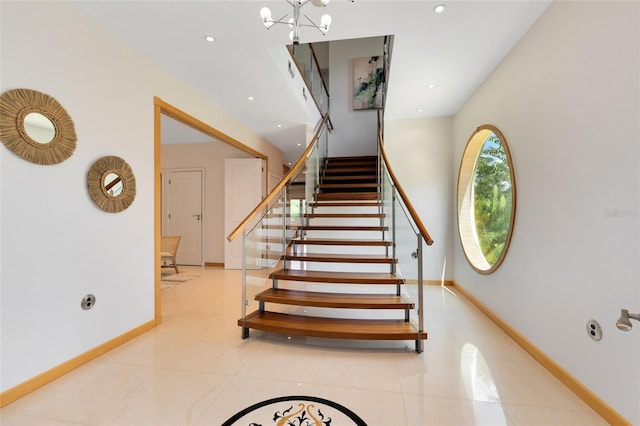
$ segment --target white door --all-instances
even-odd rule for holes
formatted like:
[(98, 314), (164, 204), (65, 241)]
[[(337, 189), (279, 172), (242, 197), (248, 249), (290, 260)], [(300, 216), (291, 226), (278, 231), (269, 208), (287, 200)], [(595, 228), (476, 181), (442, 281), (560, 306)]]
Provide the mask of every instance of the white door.
[(181, 239), (177, 254), (177, 264), (202, 266), (202, 236), (203, 228), (202, 206), (203, 170), (181, 170), (179, 171), (168, 171), (168, 224), (167, 235), (180, 235)]
[[(230, 234), (246, 217), (262, 199), (263, 192), (265, 187), (263, 183), (263, 160), (258, 158), (249, 159), (225, 159), (225, 236)], [(242, 237), (238, 236), (230, 243), (225, 239), (225, 269), (242, 269)]]
[(269, 193), (279, 184), (282, 179), (282, 176), (277, 175), (271, 172), (269, 172), (269, 180), (268, 191)]

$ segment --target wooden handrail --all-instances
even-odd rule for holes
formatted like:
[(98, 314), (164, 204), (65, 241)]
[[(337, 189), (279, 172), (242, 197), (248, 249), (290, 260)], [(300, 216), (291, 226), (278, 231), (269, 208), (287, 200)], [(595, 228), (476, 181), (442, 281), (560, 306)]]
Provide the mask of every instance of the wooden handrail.
[(392, 182), (406, 207), (410, 216), (416, 225), (420, 234), (421, 234), (427, 244), (428, 245), (432, 245), (433, 241), (413, 206), (404, 190), (400, 184), (396, 176), (391, 167), (387, 157), (383, 142), (382, 130), (380, 125), (378, 125), (378, 140), (381, 156), (383, 160), (392, 181)]
[(283, 187), (294, 177), (295, 177), (305, 163), (306, 159), (318, 142), (321, 132), (329, 118), (328, 114), (325, 114), (320, 123), (312, 140), (299, 159), (286, 175), (280, 182), (248, 215), (227, 237), (228, 242), (232, 242), (251, 221), (257, 213), (267, 206), (276, 196)]

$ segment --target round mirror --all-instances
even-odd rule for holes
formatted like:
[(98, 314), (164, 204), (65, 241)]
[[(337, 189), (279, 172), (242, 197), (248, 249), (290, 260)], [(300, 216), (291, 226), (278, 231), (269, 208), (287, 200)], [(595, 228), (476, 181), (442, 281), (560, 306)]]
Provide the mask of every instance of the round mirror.
[(118, 197), (122, 195), (124, 191), (124, 182), (121, 176), (116, 173), (110, 171), (110, 172), (105, 173), (104, 177), (102, 181), (102, 188), (106, 195), (113, 197)]
[(0, 97), (0, 139), (5, 146), (14, 153), (24, 159), (33, 163), (45, 165), (58, 164), (70, 157), (75, 150), (77, 138), (73, 122), (67, 112), (53, 97), (38, 91), (27, 89), (14, 89), (3, 93)]
[(123, 211), (132, 204), (136, 194), (136, 181), (132, 170), (126, 161), (119, 157), (113, 156), (107, 156), (99, 159), (91, 166), (87, 176), (87, 181), (89, 193), (91, 197), (99, 208), (110, 213), (115, 213)]
[(52, 142), (56, 135), (56, 129), (54, 123), (49, 118), (42, 114), (37, 112), (30, 112), (24, 118), (24, 129), (26, 134), (34, 141), (42, 144), (46, 144)]

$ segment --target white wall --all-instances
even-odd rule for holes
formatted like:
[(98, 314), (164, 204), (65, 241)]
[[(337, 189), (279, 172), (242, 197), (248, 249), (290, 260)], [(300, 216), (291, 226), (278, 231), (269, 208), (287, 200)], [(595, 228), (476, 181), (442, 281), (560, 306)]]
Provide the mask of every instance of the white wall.
[[(153, 319), (154, 315), (154, 113), (154, 95), (268, 156), (270, 168), (279, 175), (283, 157), (277, 149), (188, 87), (100, 27), (73, 6), (63, 2), (2, 2), (1, 20), (2, 44), (1, 91), (25, 87), (48, 93), (64, 106), (74, 121), (78, 137), (77, 149), (72, 157), (58, 165), (40, 166), (24, 161), (0, 146), (0, 159), (2, 249), (1, 256), (1, 391), (6, 390)], [(86, 175), (92, 163), (103, 155), (119, 155), (131, 165), (137, 181), (137, 196), (132, 205), (122, 213), (109, 214), (97, 209), (87, 193)], [(81, 298), (88, 293), (96, 294), (96, 306), (87, 312), (80, 308)]]
[[(486, 123), (496, 125), (505, 135), (513, 157), (517, 186), (517, 209), (513, 239), (504, 263), (494, 274), (486, 276), (475, 273), (465, 260), (459, 241), (455, 238), (455, 280), (633, 424), (640, 424), (638, 404), (640, 397), (640, 323), (631, 332), (623, 333), (614, 326), (622, 307), (640, 312), (640, 157), (639, 152), (640, 82), (640, 2), (570, 2), (560, 1), (553, 4), (454, 118), (455, 162), (459, 163), (467, 140), (477, 126)], [(601, 323), (604, 336), (600, 342), (591, 341), (585, 330), (586, 322), (593, 317)], [(450, 179), (457, 180), (457, 167)]]
[[(223, 142), (207, 142), (205, 143), (186, 143), (162, 145), (162, 161), (163, 179), (165, 179), (165, 171), (172, 169), (178, 169), (199, 168), (204, 169), (203, 228), (203, 258), (205, 263), (223, 263), (225, 246), (225, 224), (224, 220), (225, 210), (224, 198), (225, 186), (225, 158), (251, 158), (251, 155)], [(162, 188), (167, 188), (164, 184)]]
[(335, 127), (330, 136), (329, 155), (334, 156), (369, 155), (376, 155), (377, 131), (377, 110), (353, 110), (353, 58), (382, 55), (383, 51), (383, 37), (370, 38), (339, 41), (332, 41), (329, 48), (330, 80), (330, 104), (332, 121)]
[(455, 187), (451, 179), (454, 170), (453, 151), (453, 119), (449, 117), (437, 118), (415, 119), (385, 121), (385, 146), (392, 168), (435, 243), (431, 246), (424, 246), (424, 280), (453, 280), (453, 246), (455, 214), (453, 207)]

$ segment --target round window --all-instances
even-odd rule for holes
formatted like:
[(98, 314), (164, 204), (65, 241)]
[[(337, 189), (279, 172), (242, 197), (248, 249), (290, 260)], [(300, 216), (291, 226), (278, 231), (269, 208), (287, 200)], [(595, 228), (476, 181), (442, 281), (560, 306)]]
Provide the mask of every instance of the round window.
[(512, 160), (505, 138), (498, 129), (490, 125), (483, 125), (478, 128), (469, 139), (462, 158), (458, 180), (458, 225), (461, 242), (465, 256), (475, 270), (483, 274), (490, 274), (500, 266), (507, 252), (512, 235), (516, 206), (516, 188)]

